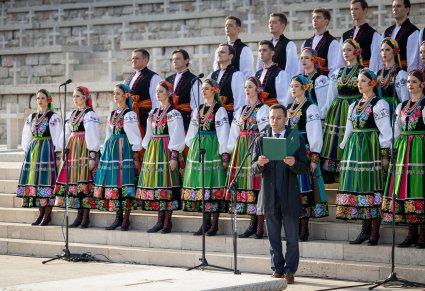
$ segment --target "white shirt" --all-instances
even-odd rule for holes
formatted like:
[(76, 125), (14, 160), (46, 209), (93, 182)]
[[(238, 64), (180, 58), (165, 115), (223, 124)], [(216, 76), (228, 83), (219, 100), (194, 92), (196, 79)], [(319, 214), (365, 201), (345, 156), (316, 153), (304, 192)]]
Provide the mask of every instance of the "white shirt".
[[(249, 77), (254, 75), (254, 58), (253, 54), (251, 50), (248, 46), (244, 46), (242, 50), (240, 55), (239, 64), (239, 69), (244, 75), (246, 80)], [(213, 70), (215, 71), (219, 69), (218, 58), (218, 48), (217, 48), (214, 55)], [(232, 45), (233, 47), (233, 43), (228, 42), (228, 44)]]
[(278, 137), (276, 137), (277, 132), (274, 132), (272, 129), (272, 137), (277, 138), (281, 138), (281, 139), (285, 138), (285, 133), (286, 129), (283, 130), (283, 131), (279, 133), (281, 135)]

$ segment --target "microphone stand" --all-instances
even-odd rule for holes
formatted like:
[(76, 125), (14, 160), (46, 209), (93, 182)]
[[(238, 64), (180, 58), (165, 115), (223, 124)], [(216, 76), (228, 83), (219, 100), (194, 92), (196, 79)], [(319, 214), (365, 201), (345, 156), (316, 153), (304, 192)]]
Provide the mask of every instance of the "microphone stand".
[(232, 197), (233, 217), (233, 239), (234, 261), (234, 274), (240, 275), (241, 273), (237, 268), (237, 211), (236, 206), (237, 194), (237, 190), (239, 186), (237, 182), (237, 178), (239, 177), (242, 167), (244, 164), (247, 158), (252, 155), (251, 151), (255, 142), (260, 136), (260, 134), (259, 133), (256, 137), (255, 134), (242, 160), (228, 189), (232, 192), (231, 198)]
[(65, 245), (63, 250), (61, 254), (47, 260), (41, 262), (43, 265), (52, 261), (61, 259), (67, 261), (79, 262), (80, 261), (88, 262), (89, 261), (97, 261), (97, 259), (93, 256), (88, 253), (78, 254), (71, 254), (69, 247), (69, 209), (68, 205), (69, 189), (69, 173), (68, 156), (69, 150), (66, 146), (66, 139), (65, 135), (66, 129), (66, 102), (67, 86), (69, 79), (66, 83), (59, 85), (59, 99), (60, 97), (60, 87), (63, 85), (64, 87), (64, 108), (63, 112), (64, 120), (62, 131), (63, 137), (62, 143), (63, 147), (63, 154), (62, 158), (64, 162), (63, 166), (66, 172), (65, 185), (65, 224), (66, 228), (65, 235)]
[[(189, 271), (196, 269), (205, 270), (206, 267), (209, 267), (223, 270), (234, 271), (230, 268), (228, 268), (209, 264), (206, 258), (205, 229), (205, 170), (205, 156), (206, 150), (201, 147), (201, 125), (200, 110), (198, 106), (198, 131), (197, 133), (198, 137), (198, 141), (199, 161), (201, 164), (201, 168), (202, 202), (202, 257), (198, 259), (201, 263), (186, 270)], [(191, 81), (194, 82), (199, 79), (204, 75), (200, 73), (200, 75), (196, 77)], [(200, 89), (198, 85), (198, 104), (200, 104)]]

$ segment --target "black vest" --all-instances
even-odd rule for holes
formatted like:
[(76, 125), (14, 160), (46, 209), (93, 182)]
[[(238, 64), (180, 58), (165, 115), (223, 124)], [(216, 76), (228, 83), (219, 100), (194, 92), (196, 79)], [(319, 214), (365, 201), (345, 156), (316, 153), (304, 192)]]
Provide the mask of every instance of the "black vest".
[(232, 65), (238, 70), (240, 70), (240, 56), (243, 49), (243, 48), (247, 46), (245, 43), (244, 43), (240, 41), (242, 40), (238, 39), (234, 42), (233, 46), (236, 51), (236, 55), (233, 57), (232, 61)]
[[(319, 57), (325, 60), (325, 63), (321, 70), (323, 74), (327, 74), (329, 73), (328, 62), (328, 53), (330, 44), (336, 39), (328, 32), (330, 31), (326, 31), (323, 35), (322, 39), (320, 40), (315, 49)], [(304, 46), (305, 47), (312, 47), (314, 36), (305, 41)]]
[[(177, 105), (178, 104), (190, 104), (190, 96), (192, 85), (191, 81), (196, 77), (195, 75), (188, 70), (187, 71), (183, 73), (181, 78), (177, 85), (174, 89), (175, 94), (179, 97)], [(170, 82), (174, 87), (174, 81), (177, 74), (174, 74), (166, 78), (166, 81)]]
[[(409, 36), (418, 29), (416, 26), (411, 23), (409, 19), (407, 19), (401, 26), (401, 27), (395, 38), (395, 39), (398, 43), (398, 45), (400, 49), (400, 57), (402, 64), (402, 66), (403, 70), (407, 71), (407, 44)], [(397, 25), (393, 25), (386, 29), (384, 33), (384, 37), (389, 37), (391, 38), (392, 33)]]
[(283, 70), (285, 70), (286, 66), (287, 57), (286, 54), (286, 49), (288, 44), (291, 40), (287, 38), (282, 34), (279, 39), (275, 47), (275, 54), (273, 58), (273, 62), (278, 64), (279, 67)]
[[(270, 74), (267, 79), (266, 81), (264, 77), (265, 85), (264, 83), (262, 84), (263, 90), (269, 94), (267, 98), (268, 99), (273, 98), (277, 98), (276, 87), (275, 82), (276, 78), (282, 70), (281, 68), (276, 65), (275, 64), (271, 70)], [(257, 71), (255, 75), (258, 79), (260, 79), (263, 69)]]
[[(147, 67), (142, 70), (142, 73), (138, 80), (136, 80), (131, 89), (131, 95), (139, 95), (140, 97), (139, 101), (146, 100), (150, 100), (151, 98), (150, 94), (149, 93), (150, 83), (152, 78), (156, 73), (150, 70)], [(133, 73), (131, 77), (125, 81), (125, 84), (129, 85), (135, 73)], [(151, 96), (154, 98), (155, 98), (155, 96)]]
[[(354, 40), (358, 42), (362, 51), (361, 55), (363, 60), (363, 64), (365, 67), (369, 67), (370, 60), (371, 56), (371, 47), (373, 39), (374, 33), (377, 31), (371, 27), (368, 23), (364, 23), (364, 24), (360, 26), (359, 30), (354, 39)], [(345, 32), (342, 37), (343, 41), (343, 42), (348, 39), (353, 39), (353, 35), (355, 30), (355, 26), (353, 28)]]
[(421, 42), (425, 41), (425, 27), (424, 30), (422, 32), (422, 41)]
[[(234, 102), (233, 94), (231, 85), (233, 74), (234, 72), (239, 71), (231, 65), (229, 65), (223, 75), (219, 83), (220, 95), (220, 96), (224, 96), (227, 97), (226, 105)], [(216, 70), (211, 74), (211, 78), (217, 81), (220, 71), (221, 70)]]

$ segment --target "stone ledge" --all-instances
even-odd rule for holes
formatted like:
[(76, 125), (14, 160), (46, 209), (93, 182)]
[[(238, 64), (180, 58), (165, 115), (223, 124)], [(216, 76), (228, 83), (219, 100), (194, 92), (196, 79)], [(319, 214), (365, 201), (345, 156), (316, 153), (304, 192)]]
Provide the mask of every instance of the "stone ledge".
[[(59, 84), (21, 84), (23, 85), (16, 86), (8, 85), (4, 85), (0, 86), (0, 95), (26, 94), (34, 94), (41, 87), (45, 88), (52, 93), (58, 93), (59, 89), (58, 88)], [(90, 89), (91, 93), (100, 92), (112, 92), (115, 84), (116, 84), (120, 81), (112, 81), (110, 82), (79, 82)], [(68, 93), (71, 93), (71, 90), (73, 90), (73, 84), (72, 82), (69, 88), (68, 86)], [(63, 89), (60, 91), (63, 92)]]

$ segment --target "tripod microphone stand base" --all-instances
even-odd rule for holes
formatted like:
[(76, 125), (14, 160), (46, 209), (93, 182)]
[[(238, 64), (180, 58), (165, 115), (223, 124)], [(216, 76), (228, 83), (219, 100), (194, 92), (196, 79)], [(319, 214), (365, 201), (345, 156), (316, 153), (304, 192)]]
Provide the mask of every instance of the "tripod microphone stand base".
[(201, 262), (199, 265), (192, 267), (186, 270), (188, 271), (195, 270), (193, 269), (205, 270), (206, 267), (214, 268), (216, 269), (230, 271), (234, 272), (236, 274), (240, 274), (239, 270), (234, 270), (230, 268), (213, 265), (208, 263), (209, 262), (205, 259), (207, 258), (199, 258), (199, 262), (200, 260)]
[(412, 287), (421, 288), (425, 287), (425, 284), (421, 283), (414, 282), (403, 279), (399, 279), (396, 274), (395, 272), (391, 272), (388, 277), (387, 279), (375, 282), (373, 286), (369, 287), (368, 290), (373, 290), (373, 289), (382, 285), (387, 285), (384, 287), (395, 287), (399, 288), (403, 287), (412, 288)]
[(95, 258), (95, 257), (88, 253), (78, 254), (71, 254), (69, 250), (65, 249), (63, 249), (61, 255), (56, 255), (55, 257), (42, 262), (42, 264), (45, 264), (55, 260), (63, 260), (71, 262), (91, 262), (95, 261), (99, 262), (101, 261)]

